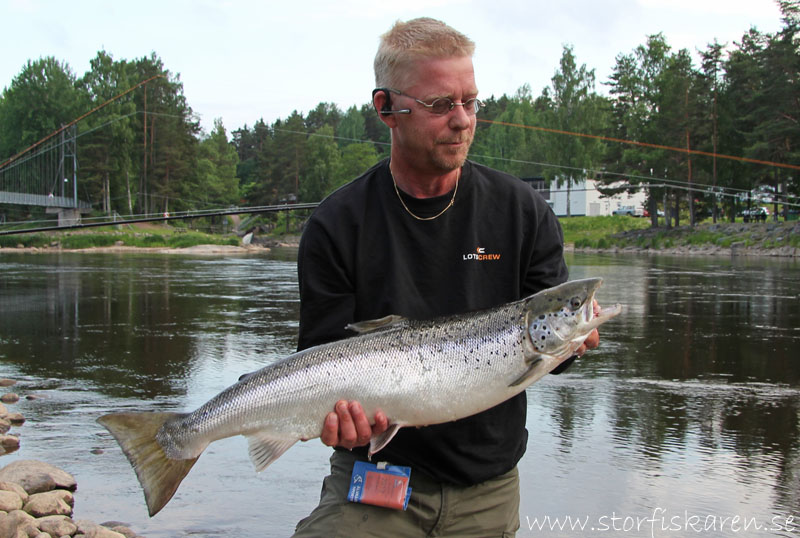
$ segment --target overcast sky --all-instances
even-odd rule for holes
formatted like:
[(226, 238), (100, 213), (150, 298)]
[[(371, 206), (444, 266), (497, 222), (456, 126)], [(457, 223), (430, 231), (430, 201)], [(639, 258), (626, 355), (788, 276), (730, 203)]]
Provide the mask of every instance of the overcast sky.
[(219, 117), (229, 131), (263, 118), (268, 124), (297, 110), (305, 113), (322, 101), (336, 103), (342, 110), (368, 102), (374, 85), (372, 62), (380, 35), (396, 21), (427, 15), (442, 20), (476, 40), (475, 69), (481, 96), (512, 94), (527, 82), (536, 96), (551, 81), (565, 44), (573, 45), (578, 63), (596, 71), (598, 91), (603, 91), (618, 54), (630, 52), (651, 34), (663, 32), (672, 48), (702, 49), (713, 40), (733, 44), (753, 25), (763, 32), (775, 32), (781, 28), (780, 12), (773, 0), (404, 0), (394, 3), (361, 0), (295, 1), (247, 0), (140, 0), (133, 2), (85, 1), (0, 0), (0, 87), (7, 87), (29, 59), (51, 56), (67, 62), (77, 76), (83, 76), (97, 51), (104, 49), (116, 59), (132, 60), (156, 52), (170, 72), (180, 74), (187, 100), (207, 131)]

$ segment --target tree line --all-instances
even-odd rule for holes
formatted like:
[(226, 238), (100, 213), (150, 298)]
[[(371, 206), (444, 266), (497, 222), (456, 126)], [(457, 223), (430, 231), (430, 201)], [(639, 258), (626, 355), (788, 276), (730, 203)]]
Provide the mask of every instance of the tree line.
[[(732, 219), (746, 194), (760, 186), (792, 203), (798, 194), (800, 153), (800, 0), (779, 0), (783, 27), (773, 35), (751, 28), (732, 46), (715, 41), (699, 52), (701, 62), (696, 66), (690, 50), (673, 50), (662, 34), (652, 35), (632, 51), (618, 54), (610, 79), (601, 83), (608, 91), (599, 93), (594, 71), (579, 63), (571, 46), (565, 46), (550, 85), (535, 96), (527, 84), (513, 94), (485, 98), (470, 155), (472, 159), (522, 177), (538, 176), (569, 192), (575, 181), (586, 178), (598, 179), (609, 193), (646, 187), (654, 225), (658, 206), (674, 216), (676, 225), (682, 212), (692, 221), (701, 214)], [(296, 111), (267, 125), (262, 119), (228, 133), (219, 119), (210, 133), (204, 133), (185, 98), (180, 77), (169, 72), (156, 54), (131, 61), (117, 60), (101, 50), (83, 77), (75, 77), (68, 65), (50, 57), (28, 62), (0, 96), (0, 163), (56, 129), (138, 83), (153, 78), (139, 89), (102, 107), (78, 124), (79, 195), (101, 211), (125, 214), (198, 209), (234, 205), (262, 205), (293, 201), (316, 202), (389, 154), (389, 131), (368, 103), (342, 110), (336, 104), (323, 102), (305, 114)]]

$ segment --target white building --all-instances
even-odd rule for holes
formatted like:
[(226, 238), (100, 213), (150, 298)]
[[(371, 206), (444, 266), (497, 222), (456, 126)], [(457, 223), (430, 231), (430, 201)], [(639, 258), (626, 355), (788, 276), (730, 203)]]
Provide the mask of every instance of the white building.
[[(571, 216), (606, 216), (623, 206), (631, 206), (641, 209), (645, 209), (646, 196), (643, 189), (633, 193), (624, 192), (611, 196), (604, 196), (597, 189), (597, 181), (588, 179), (574, 181), (569, 193)], [(557, 216), (567, 216), (567, 188), (566, 183), (557, 188), (553, 181), (549, 189), (542, 178), (525, 178), (524, 180), (541, 193)]]

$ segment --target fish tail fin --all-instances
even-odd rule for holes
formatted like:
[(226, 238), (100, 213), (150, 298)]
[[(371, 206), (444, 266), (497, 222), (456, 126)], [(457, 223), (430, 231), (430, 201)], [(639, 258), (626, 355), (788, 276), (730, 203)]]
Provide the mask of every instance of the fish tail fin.
[(132, 413), (115, 413), (102, 416), (96, 420), (109, 431), (117, 441), (134, 469), (144, 492), (146, 503), (151, 517), (158, 513), (172, 497), (183, 480), (200, 456), (189, 459), (170, 459), (155, 437), (164, 422), (182, 415), (174, 413), (130, 412)]

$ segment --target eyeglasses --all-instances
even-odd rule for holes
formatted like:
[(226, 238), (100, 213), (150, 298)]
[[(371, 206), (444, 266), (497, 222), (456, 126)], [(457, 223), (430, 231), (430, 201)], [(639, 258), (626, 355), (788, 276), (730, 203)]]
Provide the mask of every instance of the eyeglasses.
[(430, 103), (427, 103), (421, 100), (396, 89), (390, 88), (380, 88), (375, 91), (383, 91), (390, 92), (405, 96), (413, 99), (418, 103), (425, 107), (428, 111), (436, 115), (444, 115), (453, 110), (455, 106), (462, 106), (467, 115), (475, 115), (485, 105), (478, 98), (471, 98), (463, 102), (458, 103), (446, 97), (438, 98)]

